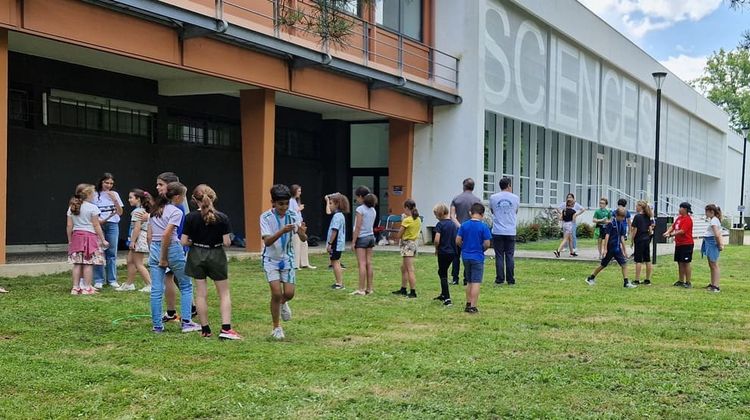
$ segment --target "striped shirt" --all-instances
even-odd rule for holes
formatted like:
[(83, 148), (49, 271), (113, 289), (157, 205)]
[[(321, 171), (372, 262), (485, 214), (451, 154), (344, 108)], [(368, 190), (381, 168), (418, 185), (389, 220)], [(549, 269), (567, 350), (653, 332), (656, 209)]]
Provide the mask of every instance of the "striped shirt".
[(284, 234), (271, 245), (264, 247), (262, 254), (264, 261), (284, 262), (289, 267), (293, 267), (294, 257), (294, 250), (292, 242), (292, 238), (300, 225), (301, 221), (298, 214), (291, 210), (287, 210), (286, 214), (282, 216), (278, 215), (273, 208), (263, 213), (260, 217), (260, 223), (261, 237), (271, 236), (280, 230), (287, 224), (295, 224), (295, 229), (291, 232)]

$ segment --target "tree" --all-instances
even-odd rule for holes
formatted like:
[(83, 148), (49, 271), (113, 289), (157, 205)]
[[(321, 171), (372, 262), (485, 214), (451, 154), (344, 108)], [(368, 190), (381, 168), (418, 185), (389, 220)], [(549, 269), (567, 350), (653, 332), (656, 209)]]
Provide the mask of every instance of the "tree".
[(750, 124), (750, 49), (739, 48), (731, 51), (720, 50), (712, 54), (708, 59), (703, 75), (692, 82), (693, 86), (704, 92), (707, 98), (723, 109), (729, 114), (731, 126), (738, 130), (744, 126)]
[[(750, 49), (750, 30), (746, 30), (743, 34), (739, 44), (739, 48), (746, 49)], [(750, 0), (730, 0), (730, 6), (735, 9), (740, 9), (746, 6), (750, 5)]]

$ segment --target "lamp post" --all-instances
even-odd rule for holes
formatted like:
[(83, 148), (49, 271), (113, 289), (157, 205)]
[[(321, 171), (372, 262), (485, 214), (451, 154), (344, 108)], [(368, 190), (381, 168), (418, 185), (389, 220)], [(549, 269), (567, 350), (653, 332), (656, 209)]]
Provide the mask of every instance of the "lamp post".
[[(655, 153), (654, 186), (654, 216), (658, 218), (659, 184), (659, 171), (660, 159), (659, 155), (660, 149), (660, 135), (661, 101), (661, 89), (667, 74), (666, 72), (655, 72), (652, 74), (657, 88), (656, 111)], [(652, 261), (655, 265), (657, 261), (657, 238), (653, 238)]]
[(740, 207), (740, 221), (738, 227), (744, 230), (744, 220), (743, 216), (744, 206), (745, 184), (746, 160), (747, 144), (748, 138), (748, 134), (750, 131), (750, 126), (746, 125), (742, 127), (743, 141), (743, 160), (742, 169), (741, 184)]

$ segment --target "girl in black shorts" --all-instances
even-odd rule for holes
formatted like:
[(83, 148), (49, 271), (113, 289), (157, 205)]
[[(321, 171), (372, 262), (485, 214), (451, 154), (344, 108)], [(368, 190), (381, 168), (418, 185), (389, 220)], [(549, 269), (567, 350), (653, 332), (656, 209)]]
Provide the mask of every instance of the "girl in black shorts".
[(637, 213), (633, 219), (630, 230), (631, 245), (634, 249), (633, 257), (635, 262), (635, 279), (634, 284), (640, 284), (642, 265), (646, 263), (646, 277), (642, 284), (649, 285), (651, 281), (653, 270), (650, 254), (650, 250), (651, 238), (653, 234), (653, 213), (647, 202), (643, 201), (638, 201), (636, 205)]
[(231, 302), (229, 286), (227, 260), (224, 248), (230, 245), (230, 235), (231, 229), (228, 217), (214, 208), (214, 202), (217, 198), (216, 194), (213, 189), (205, 184), (196, 186), (192, 194), (192, 200), (199, 209), (189, 213), (186, 217), (181, 239), (183, 246), (190, 246), (185, 269), (186, 274), (195, 279), (196, 303), (198, 315), (201, 324), (202, 336), (208, 338), (212, 335), (207, 316), (207, 287), (206, 280), (209, 276), (214, 282), (219, 296), (222, 327), (218, 338), (222, 339), (241, 340), (241, 336), (231, 328)]

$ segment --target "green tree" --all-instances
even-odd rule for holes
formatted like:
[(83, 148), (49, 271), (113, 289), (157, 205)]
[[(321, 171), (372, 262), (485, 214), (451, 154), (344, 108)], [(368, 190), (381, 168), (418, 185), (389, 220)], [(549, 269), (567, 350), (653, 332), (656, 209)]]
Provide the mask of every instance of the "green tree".
[(729, 114), (731, 126), (738, 130), (744, 126), (750, 124), (750, 49), (738, 48), (734, 50), (728, 51), (721, 49), (709, 56), (703, 75), (692, 82), (693, 86), (706, 94), (707, 98), (723, 109)]

